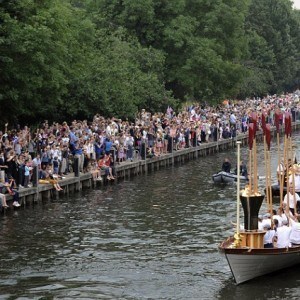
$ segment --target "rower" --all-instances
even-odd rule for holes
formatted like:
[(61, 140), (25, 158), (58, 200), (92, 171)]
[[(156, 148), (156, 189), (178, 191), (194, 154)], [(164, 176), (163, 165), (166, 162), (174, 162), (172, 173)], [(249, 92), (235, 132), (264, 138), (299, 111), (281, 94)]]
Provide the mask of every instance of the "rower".
[(288, 222), (287, 220), (283, 220), (282, 222), (282, 226), (278, 228), (275, 236), (277, 237), (277, 248), (284, 248), (289, 247), (290, 241), (290, 239), (291, 227), (288, 227)]
[(299, 194), (300, 194), (300, 166), (298, 165), (294, 165), (294, 168), (295, 172), (294, 176), (292, 175), (289, 176), (289, 182), (291, 186), (293, 184), (293, 180), (294, 180), (295, 186), (295, 192)]
[(229, 173), (230, 173), (231, 168), (231, 164), (228, 158), (225, 158), (223, 163), (222, 166), (222, 171)]
[(271, 226), (269, 224), (265, 224), (263, 228), (266, 232), (264, 236), (264, 248), (273, 248), (274, 246), (274, 241), (276, 233), (274, 229), (271, 229)]
[[(296, 191), (294, 195), (293, 185), (289, 187), (289, 192), (285, 195), (283, 203), (286, 205), (290, 204), (289, 205), (289, 209), (293, 216), (294, 214), (295, 216), (295, 208), (296, 208), (299, 207), (300, 197)], [(296, 203), (296, 207), (295, 206)]]
[(271, 218), (271, 214), (269, 213), (267, 213), (263, 215), (262, 224), (263, 229), (266, 225), (271, 227), (272, 223)]

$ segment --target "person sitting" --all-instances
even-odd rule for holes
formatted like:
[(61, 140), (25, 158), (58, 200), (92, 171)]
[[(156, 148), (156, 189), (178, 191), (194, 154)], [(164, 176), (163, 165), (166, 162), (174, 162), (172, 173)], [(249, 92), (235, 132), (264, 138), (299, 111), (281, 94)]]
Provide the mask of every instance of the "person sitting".
[(112, 172), (112, 168), (107, 164), (111, 164), (110, 163), (109, 155), (105, 154), (103, 158), (98, 161), (98, 166), (100, 169), (105, 171), (105, 175), (106, 175), (108, 180), (116, 179), (113, 176)]
[(222, 166), (222, 171), (225, 172), (230, 173), (231, 169), (231, 164), (228, 158), (225, 158), (223, 163)]
[(263, 230), (263, 221), (262, 223), (263, 220), (263, 216), (262, 215), (258, 215), (258, 230)]
[[(282, 213), (280, 208), (276, 211), (277, 210), (273, 209), (272, 217), (272, 220), (274, 224), (275, 226), (277, 222), (277, 224), (276, 228), (282, 226), (282, 219), (281, 215)], [(276, 223), (275, 222), (276, 220)]]
[(94, 181), (101, 181), (102, 179), (101, 175), (101, 171), (98, 167), (96, 160), (92, 159), (90, 165), (91, 169), (90, 167), (90, 172), (92, 175)]
[(42, 175), (43, 176), (39, 181), (39, 183), (45, 184), (48, 183), (52, 184), (56, 191), (62, 191), (63, 189), (59, 184), (57, 178), (54, 178), (53, 172), (51, 168), (51, 165), (48, 165), (46, 169), (44, 168)]
[(155, 153), (153, 148), (151, 147), (147, 147), (146, 156), (146, 158), (150, 158), (150, 159), (154, 157), (155, 157)]
[(273, 221), (274, 225), (273, 229), (274, 227), (275, 232), (276, 232), (278, 228), (279, 226), (280, 228), (278, 219), (274, 219)]
[(263, 215), (262, 224), (262, 228), (266, 227), (264, 226), (270, 226), (271, 228), (272, 223), (271, 218), (271, 214), (269, 213), (267, 213)]
[(11, 175), (10, 177), (9, 175), (8, 182), (0, 182), (0, 184), (1, 192), (4, 194), (11, 194), (9, 195), (13, 196), (13, 206), (16, 207), (20, 207), (19, 198), (19, 194), (17, 190), (16, 189), (16, 184), (14, 179)]
[(264, 236), (264, 248), (273, 248), (274, 246), (274, 237), (275, 239), (276, 232), (273, 228), (272, 230), (271, 227), (269, 224), (265, 224), (263, 228), (266, 232)]
[(5, 194), (1, 193), (0, 192), (1, 207), (3, 207), (5, 209), (9, 207), (7, 204), (6, 199), (6, 198)]
[(293, 218), (292, 216), (290, 219), (290, 228), (291, 226), (290, 240), (291, 246), (300, 246), (300, 226), (299, 219), (300, 221), (300, 216), (297, 216), (297, 218), (295, 217)]
[(288, 221), (284, 219), (282, 222), (282, 226), (277, 228), (276, 235), (275, 235), (277, 239), (277, 248), (284, 248), (289, 247), (290, 241), (290, 239), (291, 227), (288, 227)]

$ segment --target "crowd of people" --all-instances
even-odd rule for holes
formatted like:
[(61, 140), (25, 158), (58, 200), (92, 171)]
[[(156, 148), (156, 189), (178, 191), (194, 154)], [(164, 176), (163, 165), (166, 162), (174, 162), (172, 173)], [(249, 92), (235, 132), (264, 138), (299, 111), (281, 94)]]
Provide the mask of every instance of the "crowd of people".
[(267, 116), (267, 122), (274, 126), (274, 116), (276, 111), (280, 111), (283, 120), (283, 113), (287, 111), (291, 112), (294, 120), (298, 118), (300, 110), (299, 93), (297, 92), (292, 94), (268, 96), (264, 98), (247, 99), (242, 101), (226, 101), (216, 106), (196, 103), (187, 106), (177, 113), (169, 106), (164, 113), (156, 113), (152, 114), (143, 109), (139, 113), (134, 121), (123, 120), (113, 117), (107, 119), (97, 113), (91, 121), (83, 120), (75, 120), (70, 123), (50, 123), (46, 120), (34, 130), (28, 126), (12, 128), (6, 124), (4, 131), (0, 131), (0, 187), (2, 207), (6, 207), (5, 194), (9, 193), (14, 196), (14, 205), (19, 206), (18, 193), (19, 188), (26, 188), (31, 186), (31, 176), (33, 167), (37, 167), (40, 183), (52, 183), (57, 192), (61, 190), (58, 179), (73, 171), (73, 161), (77, 158), (80, 172), (92, 172), (94, 180), (101, 180), (101, 169), (105, 172), (108, 180), (114, 180), (116, 176), (115, 169), (116, 164), (131, 162), (135, 159), (151, 159), (174, 151), (224, 139), (234, 138), (238, 135), (246, 133), (248, 129), (249, 115), (254, 111), (260, 114), (264, 112)]

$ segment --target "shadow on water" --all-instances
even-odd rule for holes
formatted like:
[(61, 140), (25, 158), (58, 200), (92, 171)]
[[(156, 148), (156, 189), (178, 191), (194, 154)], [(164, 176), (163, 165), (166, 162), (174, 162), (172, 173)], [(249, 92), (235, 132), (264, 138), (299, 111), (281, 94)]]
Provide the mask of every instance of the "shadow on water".
[(271, 299), (299, 299), (299, 295), (300, 291), (299, 283), (300, 279), (299, 274), (299, 266), (294, 267), (290, 268), (273, 273), (239, 285), (235, 285), (232, 277), (224, 282), (224, 286), (220, 290), (215, 296), (215, 299), (230, 299), (234, 300), (243, 299), (248, 300), (254, 299), (258, 300)]

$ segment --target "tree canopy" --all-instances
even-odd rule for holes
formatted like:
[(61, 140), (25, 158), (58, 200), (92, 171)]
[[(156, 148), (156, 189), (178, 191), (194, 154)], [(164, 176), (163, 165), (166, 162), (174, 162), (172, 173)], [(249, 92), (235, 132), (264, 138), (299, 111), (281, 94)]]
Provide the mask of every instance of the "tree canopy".
[(0, 104), (1, 122), (34, 123), (47, 119), (59, 121), (77, 118), (86, 119), (96, 113), (130, 119), (142, 108), (153, 112), (164, 110), (169, 104), (175, 107), (188, 100), (211, 103), (217, 103), (225, 98), (244, 98), (248, 96), (260, 96), (270, 93), (280, 93), (300, 88), (300, 12), (292, 8), (291, 0), (143, 0), (82, 0), (48, 1), (26, 0), (10, 1), (0, 0)]

